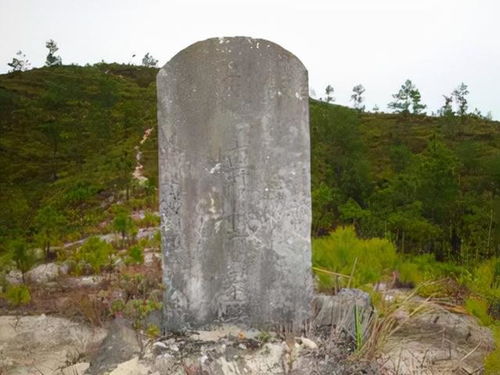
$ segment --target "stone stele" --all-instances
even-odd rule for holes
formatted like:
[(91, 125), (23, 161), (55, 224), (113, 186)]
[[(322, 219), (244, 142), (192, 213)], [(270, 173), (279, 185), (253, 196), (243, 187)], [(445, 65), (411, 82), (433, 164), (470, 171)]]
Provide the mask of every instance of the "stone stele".
[(201, 327), (220, 322), (233, 322), (255, 327), (276, 327), (297, 330), (309, 317), (312, 294), (310, 228), (311, 222), (310, 167), (310, 149), (307, 71), (298, 58), (278, 45), (269, 41), (244, 37), (212, 38), (193, 44), (175, 55), (159, 72), (157, 78), (159, 135), (159, 181), (165, 292), (164, 307), (164, 329), (175, 331)]

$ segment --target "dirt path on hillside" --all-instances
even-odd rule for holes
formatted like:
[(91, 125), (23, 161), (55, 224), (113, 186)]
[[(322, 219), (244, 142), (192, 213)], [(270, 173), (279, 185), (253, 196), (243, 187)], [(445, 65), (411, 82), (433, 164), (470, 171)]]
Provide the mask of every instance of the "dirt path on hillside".
[(136, 152), (136, 165), (134, 170), (132, 174), (133, 178), (138, 181), (141, 185), (146, 183), (148, 180), (148, 178), (144, 176), (143, 172), (144, 168), (144, 167), (141, 162), (142, 156), (141, 146), (148, 140), (153, 130), (153, 128), (149, 128), (145, 130), (143, 137), (140, 142), (139, 145), (135, 146), (134, 148)]

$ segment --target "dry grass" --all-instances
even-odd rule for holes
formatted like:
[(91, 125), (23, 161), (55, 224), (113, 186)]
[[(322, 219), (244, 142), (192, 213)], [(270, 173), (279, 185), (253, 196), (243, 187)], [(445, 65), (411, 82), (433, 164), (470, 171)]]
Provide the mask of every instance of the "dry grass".
[(356, 357), (368, 360), (373, 360), (381, 353), (384, 346), (387, 342), (400, 328), (402, 323), (418, 314), (422, 313), (431, 309), (429, 298), (422, 300), (416, 300), (418, 289), (416, 289), (407, 295), (400, 298), (396, 298), (392, 301), (382, 298), (380, 302), (376, 307), (376, 311), (368, 325), (367, 332), (365, 336), (365, 340), (362, 346), (355, 354)]

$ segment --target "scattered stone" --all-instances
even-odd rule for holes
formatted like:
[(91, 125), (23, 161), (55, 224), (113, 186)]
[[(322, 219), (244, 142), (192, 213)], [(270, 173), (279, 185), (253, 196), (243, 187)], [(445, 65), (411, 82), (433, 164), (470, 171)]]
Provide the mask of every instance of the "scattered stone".
[(144, 238), (153, 239), (156, 234), (158, 231), (158, 227), (150, 227), (146, 228), (140, 228), (136, 236), (137, 239), (142, 239)]
[(10, 284), (18, 284), (22, 283), (22, 274), (20, 271), (16, 270), (11, 270), (6, 276), (6, 281)]
[(88, 369), (90, 364), (87, 362), (81, 362), (61, 369), (61, 374), (59, 375), (84, 375), (86, 370)]
[(119, 364), (114, 370), (109, 373), (109, 375), (146, 375), (151, 374), (150, 368), (144, 364), (139, 361), (138, 357), (135, 357), (130, 360)]
[(479, 325), (474, 317), (452, 313), (436, 305), (430, 305), (426, 311), (401, 322), (401, 326), (388, 340), (383, 349), (384, 354), (381, 360), (383, 370), (390, 373), (396, 371), (400, 374), (412, 374), (416, 373), (429, 374), (442, 374), (447, 375), (480, 373), (483, 366), (485, 356), (494, 348), (494, 342), (491, 331), (487, 328)]
[[(79, 359), (83, 354), (93, 352), (99, 345), (106, 335), (106, 330), (99, 328), (92, 328), (84, 324), (74, 322), (64, 318), (42, 315), (36, 316), (26, 316), (22, 317), (8, 316), (0, 316), (0, 373), (5, 374), (27, 375), (43, 373), (45, 375), (58, 375), (67, 373), (72, 375), (77, 374), (68, 369), (68, 360)], [(78, 371), (83, 368), (85, 364), (78, 364), (74, 370)]]
[(318, 345), (313, 341), (309, 339), (304, 337), (300, 337), (300, 339), (299, 339), (304, 347), (308, 349), (314, 350), (318, 349)]
[(90, 275), (92, 276), (70, 277), (66, 278), (65, 281), (68, 285), (74, 288), (87, 287), (94, 287), (101, 283), (104, 279), (105, 278), (101, 275)]
[(158, 355), (166, 351), (169, 347), (169, 346), (164, 343), (160, 341), (161, 342), (157, 342), (153, 343), (152, 348), (155, 355)]
[(93, 375), (99, 375), (113, 370), (120, 363), (131, 360), (134, 355), (138, 355), (140, 352), (140, 344), (137, 339), (136, 332), (132, 329), (127, 321), (121, 318), (117, 318), (109, 325), (108, 334), (104, 340), (95, 356), (91, 359), (91, 363), (87, 373)]
[(66, 264), (49, 263), (45, 264), (42, 264), (32, 269), (26, 273), (26, 277), (31, 281), (38, 284), (45, 283), (55, 280), (62, 275), (66, 275), (69, 271), (69, 266)]
[(357, 289), (342, 289), (335, 296), (327, 295), (317, 295), (314, 300), (314, 315), (312, 321), (314, 329), (319, 330), (330, 327), (338, 332), (343, 331), (347, 333), (350, 337), (354, 338), (356, 334), (355, 311), (356, 309), (362, 327), (363, 335), (366, 334), (369, 323), (373, 316), (374, 312), (370, 297), (367, 293)]
[(144, 264), (148, 266), (153, 264), (157, 261), (161, 261), (161, 255), (160, 253), (152, 252), (145, 252), (144, 255)]
[(143, 210), (139, 210), (137, 211), (133, 211), (130, 216), (131, 216), (132, 219), (136, 221), (144, 219), (145, 215), (145, 211)]

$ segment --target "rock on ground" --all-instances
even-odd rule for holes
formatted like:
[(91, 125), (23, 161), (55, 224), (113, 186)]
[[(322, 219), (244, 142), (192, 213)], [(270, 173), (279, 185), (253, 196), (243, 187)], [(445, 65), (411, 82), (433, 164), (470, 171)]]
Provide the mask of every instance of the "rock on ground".
[(410, 318), (401, 315), (401, 327), (388, 340), (383, 349), (384, 354), (382, 358), (383, 370), (389, 375), (419, 374), (424, 375), (441, 374), (445, 375), (478, 374), (482, 372), (483, 365), (485, 356), (494, 348), (494, 342), (491, 331), (487, 328), (480, 326), (475, 318), (467, 315), (452, 313), (435, 305), (431, 305), (430, 310)]
[(46, 264), (42, 264), (36, 267), (29, 271), (26, 275), (29, 280), (35, 283), (39, 284), (44, 283), (55, 280), (62, 275), (66, 275), (69, 271), (69, 265), (65, 264), (60, 265), (56, 263), (48, 263)]
[[(0, 316), (0, 375), (27, 375), (36, 374), (53, 375), (68, 374), (66, 368), (83, 361), (82, 356), (86, 353), (91, 352), (97, 348), (105, 336), (105, 330), (100, 328), (91, 328), (84, 324), (74, 322), (67, 319), (43, 315), (18, 317), (12, 316)], [(81, 364), (71, 370), (82, 369), (86, 366)], [(71, 375), (79, 373), (71, 371)]]
[[(120, 364), (128, 361), (135, 355), (140, 354), (140, 345), (135, 332), (124, 319), (117, 318), (110, 324), (107, 335), (99, 348), (91, 360), (90, 368), (88, 370), (88, 374), (93, 374), (98, 375), (112, 371)], [(125, 374), (128, 372), (117, 372), (121, 374)], [(128, 365), (124, 365), (126, 369)]]
[(314, 313), (312, 323), (315, 329), (320, 330), (327, 328), (336, 331), (336, 334), (345, 333), (354, 339), (356, 335), (356, 313), (364, 336), (374, 314), (374, 311), (369, 294), (358, 289), (353, 289), (343, 288), (335, 295), (326, 295), (322, 294), (316, 295), (313, 301)]

